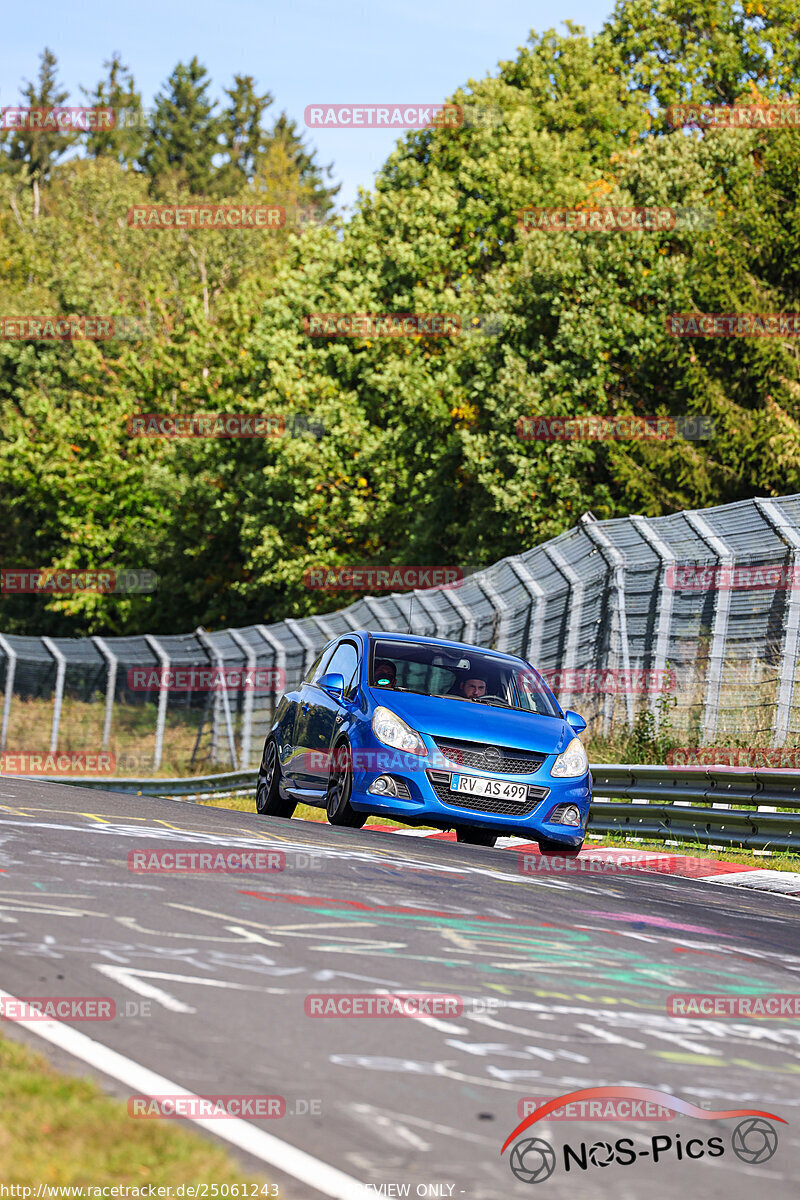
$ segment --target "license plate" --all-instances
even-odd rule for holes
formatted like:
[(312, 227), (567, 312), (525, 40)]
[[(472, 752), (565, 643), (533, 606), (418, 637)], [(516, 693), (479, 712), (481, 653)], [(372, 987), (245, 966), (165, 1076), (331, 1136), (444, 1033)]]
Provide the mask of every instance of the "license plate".
[(527, 798), (527, 785), (502, 781), (469, 775), (452, 774), (450, 787), (452, 791), (460, 792), (476, 796), (496, 798), (523, 803)]

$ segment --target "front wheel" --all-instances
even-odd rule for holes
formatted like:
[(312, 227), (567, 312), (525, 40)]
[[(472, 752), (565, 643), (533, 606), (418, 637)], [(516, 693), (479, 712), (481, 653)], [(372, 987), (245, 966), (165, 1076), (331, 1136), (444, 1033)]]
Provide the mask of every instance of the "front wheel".
[(483, 846), (494, 847), (496, 843), (498, 835), (493, 834), (488, 830), (472, 827), (465, 827), (456, 830), (457, 842), (464, 844), (479, 845)]
[(329, 823), (336, 826), (343, 826), (355, 828), (361, 828), (367, 820), (368, 813), (355, 811), (350, 802), (353, 781), (351, 756), (349, 746), (343, 742), (334, 752), (326, 800), (326, 812)]
[(561, 843), (547, 839), (540, 839), (539, 844), (539, 849), (541, 854), (550, 854), (559, 855), (570, 858), (577, 857), (583, 848), (583, 842), (577, 847)]
[(265, 743), (256, 789), (256, 810), (258, 814), (290, 818), (295, 810), (296, 802), (282, 797), (280, 793), (280, 781), (281, 775), (277, 749), (274, 739), (270, 737)]

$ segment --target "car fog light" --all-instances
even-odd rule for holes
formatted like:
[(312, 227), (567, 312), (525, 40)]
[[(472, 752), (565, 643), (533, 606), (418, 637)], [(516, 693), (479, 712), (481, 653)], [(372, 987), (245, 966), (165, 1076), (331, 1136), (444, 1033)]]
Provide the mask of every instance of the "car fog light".
[(562, 813), (560, 820), (562, 824), (574, 826), (579, 826), (581, 823), (581, 814), (579, 809), (573, 805), (566, 805)]
[(376, 778), (367, 788), (368, 793), (381, 795), (385, 794), (397, 796), (397, 788), (393, 779), (390, 776), (382, 775)]

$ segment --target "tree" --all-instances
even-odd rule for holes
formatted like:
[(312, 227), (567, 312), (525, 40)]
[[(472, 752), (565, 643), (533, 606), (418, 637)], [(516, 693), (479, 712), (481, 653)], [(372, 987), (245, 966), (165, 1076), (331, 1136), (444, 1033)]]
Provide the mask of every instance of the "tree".
[(263, 115), (274, 100), (270, 91), (258, 96), (254, 78), (250, 76), (234, 75), (234, 87), (224, 89), (230, 103), (223, 111), (220, 119), (221, 133), (221, 150), (227, 160), (220, 170), (217, 182), (218, 190), (223, 194), (234, 194), (252, 181), (257, 165), (267, 146), (268, 136), (263, 126)]
[[(8, 146), (8, 159), (10, 164), (22, 164), (34, 195), (33, 217), (39, 217), (40, 186), (49, 178), (53, 165), (75, 141), (77, 135), (52, 126), (46, 129), (35, 128), (14, 130), (6, 139)], [(63, 105), (69, 94), (67, 90), (60, 87), (57, 81), (57, 58), (50, 49), (45, 48), (40, 57), (40, 70), (36, 83), (27, 80), (21, 94), (30, 108), (47, 109)]]
[(207, 195), (212, 187), (215, 174), (213, 160), (219, 149), (220, 120), (214, 113), (215, 103), (206, 98), (210, 82), (206, 68), (194, 57), (189, 64), (178, 63), (166, 85), (166, 91), (157, 95), (152, 124), (146, 135), (144, 147), (138, 161), (150, 178), (153, 192), (158, 194), (175, 187), (197, 195)]
[(308, 149), (297, 129), (296, 123), (283, 112), (276, 120), (272, 130), (270, 139), (272, 150), (278, 152), (289, 165), (290, 172), (296, 175), (300, 190), (318, 210), (322, 219), (332, 209), (341, 185), (330, 186), (324, 181), (332, 179), (333, 165), (322, 166), (316, 162), (316, 152)]
[(108, 72), (106, 79), (99, 81), (93, 92), (80, 88), (93, 107), (113, 109), (115, 116), (113, 128), (91, 130), (87, 136), (86, 145), (87, 154), (93, 158), (110, 156), (123, 166), (132, 167), (143, 150), (144, 137), (143, 116), (141, 105), (141, 94), (137, 91), (132, 74), (122, 61), (120, 54), (116, 52), (103, 64)]

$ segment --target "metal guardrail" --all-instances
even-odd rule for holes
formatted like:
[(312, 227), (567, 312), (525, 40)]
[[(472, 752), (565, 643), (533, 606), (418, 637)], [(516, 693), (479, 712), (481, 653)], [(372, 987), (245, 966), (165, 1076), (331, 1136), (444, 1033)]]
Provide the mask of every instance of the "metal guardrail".
[[(594, 794), (588, 829), (597, 833), (629, 834), (636, 837), (688, 841), (753, 849), (800, 850), (800, 773), (786, 770), (724, 768), (673, 768), (657, 765), (617, 764), (591, 764)], [(149, 796), (189, 799), (247, 794), (255, 788), (256, 772), (244, 771), (177, 779), (70, 778), (70, 784), (101, 790)], [(47, 782), (66, 782), (62, 777), (48, 777)]]

